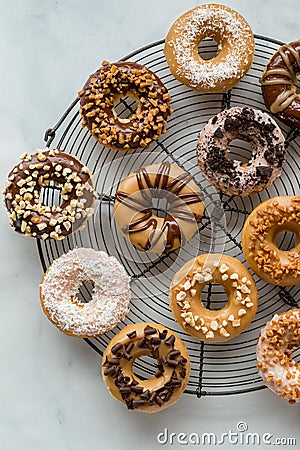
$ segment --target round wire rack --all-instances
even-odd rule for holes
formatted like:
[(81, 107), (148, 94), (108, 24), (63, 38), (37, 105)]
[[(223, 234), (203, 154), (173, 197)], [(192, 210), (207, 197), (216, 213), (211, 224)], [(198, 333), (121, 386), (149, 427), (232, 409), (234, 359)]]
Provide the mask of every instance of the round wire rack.
[[(182, 85), (171, 75), (163, 53), (163, 40), (151, 44), (130, 54), (122, 59), (139, 62), (155, 72), (165, 84), (171, 94), (174, 111), (168, 122), (167, 133), (148, 149), (140, 152), (120, 152), (108, 149), (99, 144), (86, 129), (82, 129), (77, 98), (69, 107), (54, 127), (48, 129), (45, 134), (46, 146), (62, 149), (76, 156), (86, 164), (93, 173), (99, 198), (96, 205), (94, 216), (89, 220), (85, 229), (61, 241), (37, 241), (39, 255), (44, 270), (60, 255), (75, 247), (90, 247), (101, 249), (114, 256), (123, 264), (131, 279), (132, 300), (130, 311), (125, 320), (112, 331), (100, 337), (85, 340), (100, 355), (113, 336), (125, 325), (145, 321), (161, 323), (177, 333), (187, 346), (191, 360), (191, 373), (186, 393), (202, 396), (207, 395), (227, 395), (254, 391), (265, 388), (256, 368), (255, 348), (260, 330), (274, 314), (298, 306), (300, 299), (300, 286), (278, 287), (266, 283), (254, 275), (259, 295), (259, 307), (255, 318), (247, 330), (230, 342), (210, 344), (198, 341), (183, 331), (172, 316), (169, 306), (169, 286), (176, 271), (186, 262), (198, 254), (212, 252), (221, 252), (239, 259), (242, 263), (246, 264), (241, 245), (241, 233), (246, 216), (261, 202), (276, 195), (299, 195), (299, 160), (298, 155), (300, 148), (299, 130), (291, 130), (280, 124), (288, 142), (287, 159), (280, 177), (268, 189), (248, 197), (232, 197), (216, 192), (204, 178), (198, 168), (195, 151), (198, 134), (211, 116), (228, 107), (242, 105), (266, 110), (262, 99), (259, 78), (268, 60), (282, 43), (275, 40), (257, 35), (254, 62), (251, 69), (235, 88), (223, 94), (199, 94)], [(114, 195), (120, 182), (135, 169), (160, 161), (169, 161), (177, 164), (191, 173), (205, 195), (206, 212), (195, 236), (179, 250), (159, 256), (139, 251), (117, 232), (113, 215)], [(227, 301), (222, 286), (209, 283), (204, 290), (202, 299), (207, 308), (221, 309)], [(155, 360), (143, 356), (134, 363), (135, 373), (142, 378), (150, 378), (156, 371)], [(247, 143), (233, 141), (228, 154), (238, 159), (250, 159), (251, 151)], [(116, 112), (123, 117), (130, 117), (135, 106), (132, 99), (124, 98), (116, 106)], [(50, 206), (59, 202), (59, 192), (55, 186), (49, 185), (43, 192), (43, 201)], [(215, 43), (210, 40), (205, 40), (200, 44), (199, 51), (205, 59), (211, 58), (216, 50)], [(279, 236), (278, 246), (283, 249), (293, 248), (293, 236), (287, 232)], [(91, 286), (85, 282), (78, 293), (82, 302), (90, 301)], [(300, 351), (296, 350), (293, 357), (300, 361)]]

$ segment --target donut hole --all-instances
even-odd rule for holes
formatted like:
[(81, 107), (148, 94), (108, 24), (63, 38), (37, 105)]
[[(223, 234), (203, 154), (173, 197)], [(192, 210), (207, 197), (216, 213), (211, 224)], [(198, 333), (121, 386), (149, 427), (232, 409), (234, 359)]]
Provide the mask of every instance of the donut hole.
[(201, 298), (203, 306), (207, 309), (214, 311), (219, 310), (225, 307), (228, 302), (228, 298), (224, 288), (222, 285), (215, 283), (210, 283), (205, 285), (201, 294)]
[(285, 231), (283, 230), (278, 233), (276, 237), (275, 243), (278, 248), (283, 251), (289, 251), (295, 248), (297, 243), (296, 240), (296, 234), (290, 231)]
[(154, 376), (157, 371), (157, 361), (150, 355), (141, 355), (141, 356), (135, 359), (132, 366), (132, 371), (135, 376), (142, 380), (149, 379), (150, 379)]
[(215, 58), (217, 55), (219, 50), (218, 49), (218, 45), (216, 41), (212, 38), (210, 37), (206, 37), (199, 43), (198, 48), (198, 53), (201, 58), (205, 60), (209, 60)]
[(227, 148), (227, 152), (226, 157), (231, 160), (239, 161), (243, 164), (247, 164), (248, 165), (251, 158), (252, 158), (253, 150), (251, 145), (250, 142), (239, 139), (235, 139), (230, 142), (230, 143)]
[(168, 212), (168, 205), (169, 207), (168, 201), (164, 198), (159, 198), (153, 197), (152, 200), (152, 210), (154, 215), (161, 218), (165, 218), (165, 217)]
[(129, 93), (125, 96), (116, 98), (115, 106), (113, 111), (115, 116), (120, 120), (118, 121), (125, 123), (130, 121), (131, 117), (135, 114), (137, 110), (140, 105), (137, 96), (133, 94)]
[(91, 281), (83, 281), (80, 286), (77, 294), (77, 298), (79, 301), (79, 303), (87, 303), (91, 301), (94, 288), (94, 283)]
[(47, 185), (43, 187), (42, 188), (40, 192), (40, 200), (44, 205), (52, 207), (53, 206), (60, 206), (62, 203), (61, 192), (61, 188), (55, 181), (51, 180), (48, 185)]

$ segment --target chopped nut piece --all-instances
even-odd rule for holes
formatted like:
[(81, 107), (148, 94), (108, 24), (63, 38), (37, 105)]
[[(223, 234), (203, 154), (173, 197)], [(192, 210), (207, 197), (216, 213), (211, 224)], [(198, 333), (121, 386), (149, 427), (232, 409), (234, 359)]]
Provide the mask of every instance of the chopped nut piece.
[(222, 274), (228, 271), (229, 270), (229, 266), (225, 264), (222, 264), (219, 269), (220, 273)]

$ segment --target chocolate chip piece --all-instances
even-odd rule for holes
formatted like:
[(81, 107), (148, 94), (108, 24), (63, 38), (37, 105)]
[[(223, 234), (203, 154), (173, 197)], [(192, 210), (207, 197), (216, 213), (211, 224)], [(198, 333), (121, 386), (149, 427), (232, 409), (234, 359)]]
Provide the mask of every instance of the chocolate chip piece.
[(138, 385), (133, 385), (135, 386), (131, 386), (131, 388), (130, 388), (132, 392), (134, 392), (138, 394), (142, 394), (144, 390), (144, 388), (143, 387)]
[(173, 350), (168, 353), (168, 358), (170, 359), (174, 359), (175, 357), (180, 355), (182, 353), (178, 350)]
[(112, 347), (111, 352), (114, 354), (118, 353), (121, 348), (122, 348), (122, 344), (118, 343), (116, 344)]
[(136, 331), (132, 331), (132, 332), (127, 334), (127, 335), (129, 338), (130, 339), (134, 339), (137, 335)]
[(125, 351), (128, 353), (130, 353), (134, 347), (134, 344), (132, 343), (130, 343), (125, 346)]
[(120, 363), (118, 358), (111, 358), (113, 359), (108, 359), (107, 361), (108, 365), (119, 365)]
[(128, 354), (130, 353), (124, 352), (123, 355), (124, 358), (129, 361), (130, 360), (132, 359), (132, 355)]
[(153, 402), (155, 399), (157, 395), (157, 392), (154, 391), (151, 395), (149, 399), (149, 402), (150, 404), (153, 403)]
[(155, 402), (161, 407), (164, 403), (164, 402), (160, 396), (158, 394), (155, 398)]
[(104, 371), (104, 375), (106, 376), (115, 374), (116, 371), (115, 367), (111, 366), (109, 367)]
[(150, 396), (150, 392), (148, 388), (144, 393), (140, 395), (140, 397), (146, 400), (148, 400)]
[(175, 340), (175, 336), (173, 335), (171, 335), (165, 342), (166, 345), (170, 345), (170, 346), (174, 344)]
[(157, 337), (153, 337), (152, 339), (151, 337), (151, 344), (160, 345), (161, 343), (161, 339)]
[(159, 332), (159, 336), (161, 340), (164, 340), (166, 338), (168, 331), (166, 330), (161, 331), (163, 332)]
[(144, 335), (146, 336), (154, 334), (158, 333), (156, 332), (158, 331), (154, 328), (150, 326), (146, 326), (144, 330)]
[(148, 345), (148, 340), (144, 337), (138, 341), (137, 346), (141, 348), (149, 346)]
[(182, 358), (180, 362), (181, 365), (185, 365), (187, 363), (187, 359), (186, 358)]
[(271, 167), (267, 166), (259, 166), (257, 167), (256, 168), (256, 173), (257, 177), (261, 178), (264, 180), (268, 181), (272, 174), (273, 170)]
[(175, 367), (180, 363), (176, 360), (167, 359), (166, 365), (170, 366), (171, 367)]
[(218, 127), (214, 133), (214, 137), (221, 138), (225, 137), (224, 136), (224, 135), (220, 127)]
[(133, 408), (135, 408), (140, 407), (145, 405), (145, 401), (143, 400), (133, 400), (132, 405), (133, 403)]
[(183, 370), (179, 372), (180, 376), (183, 378), (187, 377), (186, 376), (186, 369), (183, 369)]
[(120, 387), (120, 389), (119, 390), (122, 395), (129, 395), (131, 392), (131, 388), (129, 387)]
[(217, 122), (218, 117), (216, 116), (215, 116), (211, 119), (211, 123), (214, 124)]

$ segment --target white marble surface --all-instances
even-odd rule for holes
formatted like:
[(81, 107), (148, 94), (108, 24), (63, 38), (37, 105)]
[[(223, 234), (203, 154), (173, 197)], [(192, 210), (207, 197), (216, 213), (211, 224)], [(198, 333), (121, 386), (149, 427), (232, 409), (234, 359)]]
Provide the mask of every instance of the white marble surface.
[[(82, 341), (66, 337), (58, 332), (44, 317), (39, 304), (38, 287), (42, 274), (34, 240), (19, 237), (9, 228), (4, 208), (1, 208), (1, 245), (0, 358), (1, 362), (0, 383), (0, 450), (57, 450), (106, 449), (146, 449), (161, 448), (156, 442), (156, 435), (166, 427), (172, 432), (211, 432), (220, 433), (235, 429), (237, 421), (246, 420), (250, 431), (261, 433), (268, 432), (280, 437), (296, 437), (300, 449), (299, 406), (290, 406), (268, 391), (234, 397), (204, 398), (200, 400), (186, 396), (172, 408), (156, 415), (131, 414), (109, 396), (99, 375), (100, 363), (98, 356)], [(114, 60), (145, 44), (163, 37), (172, 21), (183, 12), (200, 2), (189, 0), (125, 0), (63, 0), (16, 0), (8, 2), (1, 0), (0, 5), (1, 96), (0, 117), (1, 154), (0, 176), (1, 183), (22, 152), (30, 151), (43, 144), (43, 131), (55, 123), (60, 114), (72, 100), (90, 72), (98, 66), (102, 59)], [(228, 0), (226, 4), (239, 10), (249, 21), (255, 32), (286, 41), (298, 38), (300, 33), (298, 0)], [(181, 448), (180, 444), (174, 444), (171, 448)], [(263, 445), (254, 448), (270, 448)]]

